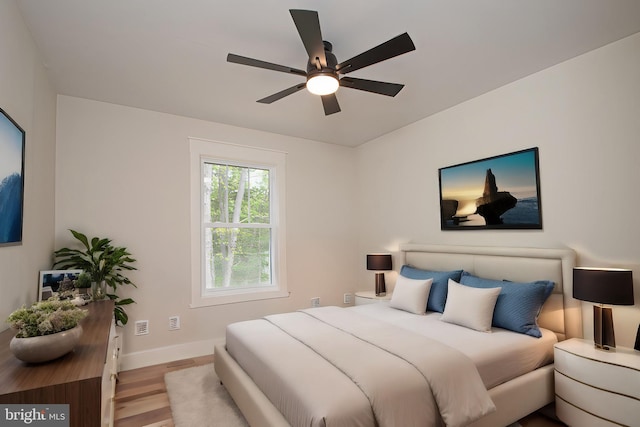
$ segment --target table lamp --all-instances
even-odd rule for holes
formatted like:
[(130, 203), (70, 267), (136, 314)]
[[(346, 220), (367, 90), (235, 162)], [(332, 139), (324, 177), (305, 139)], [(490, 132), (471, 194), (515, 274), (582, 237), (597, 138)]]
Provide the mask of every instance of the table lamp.
[(375, 292), (376, 296), (386, 295), (386, 289), (384, 273), (381, 271), (388, 271), (392, 269), (392, 259), (391, 254), (385, 253), (377, 253), (373, 254), (367, 254), (367, 270), (379, 271), (375, 275)]
[(604, 350), (615, 348), (615, 338), (612, 311), (611, 307), (603, 307), (603, 304), (614, 305), (634, 305), (634, 301), (632, 271), (627, 269), (577, 267), (573, 271), (573, 297), (579, 300), (593, 302), (600, 305), (594, 305), (594, 339), (595, 347)]

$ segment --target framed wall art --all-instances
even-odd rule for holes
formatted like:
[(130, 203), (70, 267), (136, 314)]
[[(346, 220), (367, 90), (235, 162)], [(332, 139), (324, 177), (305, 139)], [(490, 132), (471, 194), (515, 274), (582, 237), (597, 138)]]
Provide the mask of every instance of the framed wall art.
[(538, 147), (446, 167), (439, 169), (441, 230), (506, 229), (542, 229), (541, 201), (540, 196)]
[(23, 220), (24, 176), (25, 132), (4, 110), (0, 109), (0, 246), (21, 244), (22, 238)]
[(63, 292), (70, 292), (74, 290), (75, 282), (78, 277), (83, 271), (81, 270), (47, 270), (45, 271), (40, 271), (38, 301), (43, 301), (53, 296), (56, 296)]

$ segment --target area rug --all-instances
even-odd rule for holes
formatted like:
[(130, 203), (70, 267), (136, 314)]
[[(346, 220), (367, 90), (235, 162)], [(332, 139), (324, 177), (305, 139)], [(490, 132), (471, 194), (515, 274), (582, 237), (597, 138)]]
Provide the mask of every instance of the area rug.
[(211, 364), (201, 366), (174, 371), (165, 374), (165, 382), (172, 412), (172, 416), (176, 427), (216, 426), (225, 427), (248, 427), (248, 424), (226, 390), (221, 384)]

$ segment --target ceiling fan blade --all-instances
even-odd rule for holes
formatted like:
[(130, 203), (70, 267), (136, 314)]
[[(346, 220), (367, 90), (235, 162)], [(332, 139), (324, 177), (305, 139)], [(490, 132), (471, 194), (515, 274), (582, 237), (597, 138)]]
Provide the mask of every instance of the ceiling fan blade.
[(311, 61), (314, 62), (316, 58), (318, 58), (322, 67), (326, 67), (327, 65), (324, 46), (320, 26), (318, 15), (316, 11), (291, 9), (290, 12), (302, 41)]
[(293, 68), (250, 58), (229, 53), (227, 57), (227, 61), (229, 62), (261, 68), (293, 74), (300, 75), (306, 77), (307, 73), (305, 71)]
[(302, 89), (306, 87), (306, 81), (305, 83), (301, 83), (291, 87), (269, 96), (259, 100), (257, 102), (261, 103), (268, 104), (272, 103), (287, 96), (297, 92)]
[(361, 90), (393, 97), (397, 95), (404, 86), (403, 84), (390, 83), (357, 78), (345, 77), (340, 78), (340, 86)]
[(341, 111), (336, 95), (334, 94), (327, 95), (321, 96), (322, 101), (325, 113), (325, 115), (330, 115)]
[(415, 50), (415, 46), (408, 33), (404, 33), (363, 53), (341, 63), (336, 66), (336, 71), (340, 74), (345, 74), (397, 56), (411, 51)]

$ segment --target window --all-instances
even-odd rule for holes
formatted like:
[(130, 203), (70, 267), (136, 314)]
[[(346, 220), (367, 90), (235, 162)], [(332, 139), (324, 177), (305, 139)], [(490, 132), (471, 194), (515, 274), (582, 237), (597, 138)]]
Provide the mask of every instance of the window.
[(192, 218), (192, 307), (289, 296), (285, 284), (284, 229), (283, 225), (285, 153), (198, 139), (190, 139), (191, 152)]
[(272, 228), (270, 210), (270, 181), (271, 169), (254, 168), (243, 164), (204, 159), (201, 167), (203, 182), (203, 214), (205, 291), (212, 291), (234, 287), (259, 287), (271, 284), (271, 242)]

